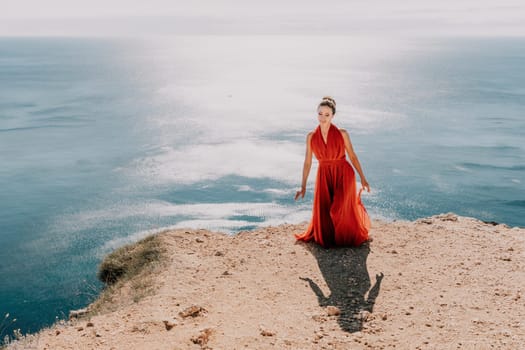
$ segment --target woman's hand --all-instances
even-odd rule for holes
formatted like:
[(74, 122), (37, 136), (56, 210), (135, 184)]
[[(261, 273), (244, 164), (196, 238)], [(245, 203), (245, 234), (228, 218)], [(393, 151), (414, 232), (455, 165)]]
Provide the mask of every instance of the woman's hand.
[(368, 193), (369, 191), (370, 193), (370, 190), (369, 185), (366, 179), (361, 179), (361, 182), (362, 188), (366, 188)]
[(302, 187), (300, 191), (297, 191), (295, 196), (295, 200), (297, 200), (299, 197), (304, 198), (305, 192), (306, 192), (306, 188), (304, 187)]

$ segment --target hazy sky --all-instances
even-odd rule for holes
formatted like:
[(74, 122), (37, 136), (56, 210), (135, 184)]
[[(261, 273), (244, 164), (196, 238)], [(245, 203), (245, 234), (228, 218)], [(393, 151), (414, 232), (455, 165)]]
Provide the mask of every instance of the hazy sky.
[(95, 35), (99, 36), (124, 35), (159, 35), (205, 33), (249, 34), (253, 33), (284, 34), (380, 34), (423, 35), (500, 35), (525, 36), (525, 3), (521, 0), (443, 0), (439, 1), (411, 0), (388, 1), (382, 0), (359, 1), (343, 0), (325, 2), (270, 0), (261, 1), (237, 0), (176, 1), (162, 0), (139, 1), (135, 0), (94, 0), (86, 1), (64, 0), (0, 0), (0, 36), (23, 35)]

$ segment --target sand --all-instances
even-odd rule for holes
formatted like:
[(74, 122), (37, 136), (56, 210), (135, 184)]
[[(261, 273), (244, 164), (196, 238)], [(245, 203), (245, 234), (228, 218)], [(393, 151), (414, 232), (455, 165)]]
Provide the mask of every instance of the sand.
[(29, 340), (10, 346), (14, 348), (58, 349), (375, 349), (525, 349), (525, 229), (483, 223), (478, 220), (449, 213), (413, 221), (372, 221), (371, 241), (358, 248), (323, 249), (314, 243), (296, 242), (293, 233), (306, 229), (306, 223), (295, 225), (287, 224), (240, 233), (234, 236), (202, 230), (177, 230), (160, 233), (169, 254), (169, 264), (152, 276), (156, 288), (154, 293), (135, 302), (122, 291), (117, 310), (81, 319), (76, 319), (44, 329)]

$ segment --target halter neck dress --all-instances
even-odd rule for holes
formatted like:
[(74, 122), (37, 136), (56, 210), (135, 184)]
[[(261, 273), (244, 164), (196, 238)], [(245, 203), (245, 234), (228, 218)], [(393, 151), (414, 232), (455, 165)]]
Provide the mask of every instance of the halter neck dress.
[(313, 240), (323, 247), (328, 248), (334, 246), (358, 246), (368, 239), (368, 235), (371, 225), (370, 219), (366, 209), (361, 200), (362, 187), (357, 193), (356, 177), (354, 169), (346, 159), (344, 140), (341, 131), (332, 123), (329, 128), (326, 144), (322, 136), (320, 125), (315, 129), (311, 139), (311, 149), (319, 164), (316, 177), (311, 221), (307, 229), (303, 233), (294, 234), (297, 240), (301, 240), (307, 242)]

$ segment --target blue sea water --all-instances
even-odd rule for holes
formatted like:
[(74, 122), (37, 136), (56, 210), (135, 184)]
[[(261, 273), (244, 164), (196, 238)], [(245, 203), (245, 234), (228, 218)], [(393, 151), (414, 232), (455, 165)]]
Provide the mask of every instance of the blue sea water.
[(96, 279), (97, 265), (109, 251), (164, 227), (196, 227), (232, 233), (267, 225), (309, 220), (316, 166), (311, 170), (307, 197), (296, 203), (292, 197), (300, 184), (306, 133), (317, 126), (316, 106), (324, 94), (336, 98), (338, 110), (333, 123), (347, 129), (372, 190), (361, 197), (372, 218), (410, 220), (449, 211), (462, 215), (524, 227), (525, 219), (525, 38), (385, 39), (344, 36), (207, 36), (201, 35), (146, 40), (70, 38), (0, 38), (0, 277), (0, 316), (10, 313), (2, 336), (19, 327), (24, 332), (35, 331), (93, 300), (102, 287)]

